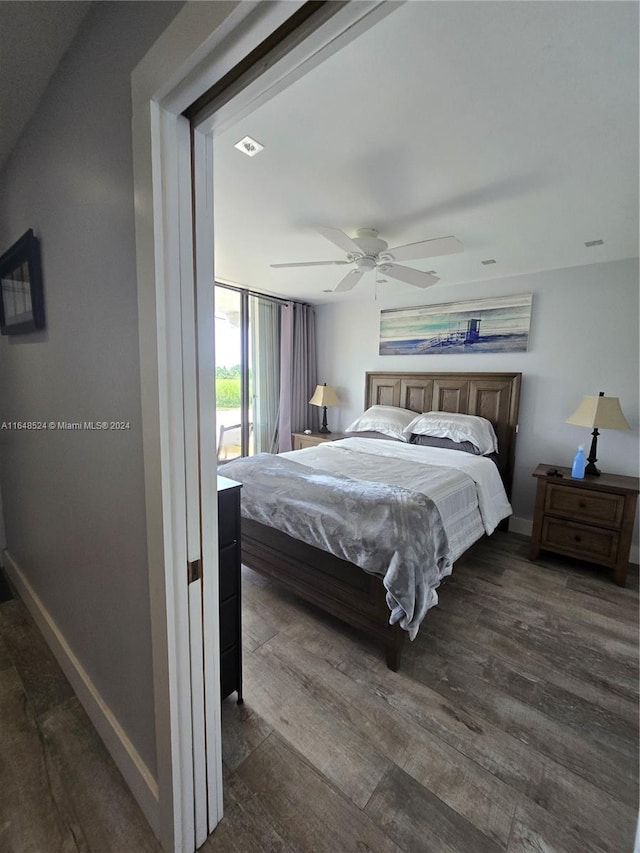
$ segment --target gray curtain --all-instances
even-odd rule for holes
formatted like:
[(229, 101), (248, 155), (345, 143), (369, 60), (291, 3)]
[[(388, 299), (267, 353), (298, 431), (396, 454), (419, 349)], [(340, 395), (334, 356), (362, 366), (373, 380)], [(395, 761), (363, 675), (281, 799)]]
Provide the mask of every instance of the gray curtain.
[(278, 453), (278, 436), (280, 389), (280, 320), (281, 306), (277, 303), (252, 295), (249, 300), (250, 312), (250, 356), (252, 383), (251, 394), (251, 410), (254, 453), (267, 452)]
[(292, 449), (291, 434), (308, 428), (317, 432), (319, 422), (317, 406), (309, 406), (308, 402), (315, 390), (317, 372), (316, 349), (315, 316), (313, 307), (301, 303), (289, 302), (281, 306), (280, 388), (279, 437), (278, 445), (280, 453)]

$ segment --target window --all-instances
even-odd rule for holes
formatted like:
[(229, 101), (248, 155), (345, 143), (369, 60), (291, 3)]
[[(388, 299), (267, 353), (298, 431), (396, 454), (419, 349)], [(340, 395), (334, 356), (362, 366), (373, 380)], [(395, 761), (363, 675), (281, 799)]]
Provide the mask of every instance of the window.
[(260, 452), (278, 452), (278, 423), (280, 388), (280, 301), (221, 284), (215, 284), (216, 396), (216, 413), (218, 433), (218, 461), (222, 463), (238, 457)]

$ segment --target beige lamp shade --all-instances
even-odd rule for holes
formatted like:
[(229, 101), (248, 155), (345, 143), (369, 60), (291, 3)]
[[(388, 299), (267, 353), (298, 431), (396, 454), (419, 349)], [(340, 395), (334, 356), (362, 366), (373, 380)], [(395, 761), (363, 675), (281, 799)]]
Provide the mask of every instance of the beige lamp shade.
[(319, 407), (336, 406), (340, 403), (334, 388), (325, 384), (317, 386), (313, 395), (308, 403)]
[(575, 412), (567, 419), (566, 423), (587, 427), (601, 429), (631, 429), (622, 412), (618, 398), (599, 396), (585, 396)]

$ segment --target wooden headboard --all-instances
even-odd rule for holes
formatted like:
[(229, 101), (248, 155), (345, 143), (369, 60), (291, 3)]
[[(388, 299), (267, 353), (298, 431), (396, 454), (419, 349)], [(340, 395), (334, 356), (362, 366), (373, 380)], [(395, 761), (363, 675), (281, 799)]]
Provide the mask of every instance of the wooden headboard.
[(375, 405), (390, 405), (405, 408), (418, 413), (433, 411), (444, 411), (481, 416), (491, 421), (497, 436), (499, 453), (498, 463), (508, 496), (511, 497), (513, 477), (521, 379), (521, 373), (485, 373), (367, 372), (366, 377), (365, 408)]

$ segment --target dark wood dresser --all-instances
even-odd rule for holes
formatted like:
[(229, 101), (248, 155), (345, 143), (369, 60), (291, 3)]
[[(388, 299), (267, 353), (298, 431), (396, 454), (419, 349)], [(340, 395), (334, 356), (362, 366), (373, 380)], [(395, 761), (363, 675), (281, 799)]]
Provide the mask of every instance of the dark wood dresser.
[(236, 690), (238, 704), (242, 704), (242, 655), (241, 632), (241, 579), (240, 526), (241, 522), (240, 503), (241, 484), (222, 476), (217, 476), (218, 502), (219, 570), (221, 681), (221, 695), (223, 699)]
[[(547, 550), (612, 568), (615, 583), (625, 586), (639, 485), (638, 478), (603, 473), (598, 477), (587, 476), (583, 479), (573, 479), (569, 468), (540, 464), (533, 473), (538, 482), (529, 559), (537, 560), (540, 550)], [(563, 477), (547, 475), (548, 470), (557, 470)]]

